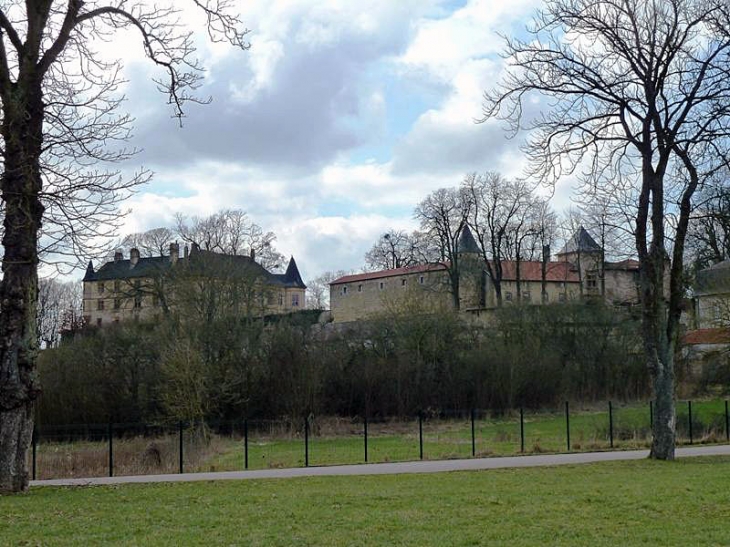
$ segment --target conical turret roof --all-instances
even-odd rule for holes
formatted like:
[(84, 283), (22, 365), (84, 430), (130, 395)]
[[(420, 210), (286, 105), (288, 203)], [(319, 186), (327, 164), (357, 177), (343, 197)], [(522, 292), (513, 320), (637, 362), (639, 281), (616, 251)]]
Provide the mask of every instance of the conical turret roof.
[(459, 253), (470, 253), (479, 254), (480, 250), (478, 245), (468, 225), (465, 225), (460, 235), (457, 245), (457, 249)]
[(573, 236), (565, 245), (558, 255), (574, 253), (583, 253), (600, 252), (603, 250), (600, 246), (585, 229), (582, 225)]

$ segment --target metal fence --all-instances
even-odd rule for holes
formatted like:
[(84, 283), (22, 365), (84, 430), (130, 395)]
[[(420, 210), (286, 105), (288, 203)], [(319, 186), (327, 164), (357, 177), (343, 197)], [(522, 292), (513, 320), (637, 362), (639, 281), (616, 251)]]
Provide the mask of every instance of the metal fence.
[[(197, 472), (434, 459), (462, 458), (549, 452), (565, 452), (640, 448), (650, 445), (653, 402), (624, 404), (609, 401), (605, 405), (584, 407), (567, 401), (559, 408), (530, 411), (520, 408), (505, 412), (475, 409), (450, 411), (423, 410), (409, 420), (384, 420), (366, 416), (349, 418), (307, 416), (297, 420), (249, 420), (197, 423), (133, 424), (119, 423), (36, 427), (33, 436), (30, 466), (33, 479)], [(727, 400), (685, 401), (677, 404), (677, 438), (679, 444), (730, 442), (730, 417)]]

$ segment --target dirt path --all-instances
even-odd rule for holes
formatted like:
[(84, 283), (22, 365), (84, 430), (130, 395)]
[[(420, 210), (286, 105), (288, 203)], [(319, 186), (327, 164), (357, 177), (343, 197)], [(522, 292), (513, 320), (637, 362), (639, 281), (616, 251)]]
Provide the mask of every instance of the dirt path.
[[(30, 486), (68, 486), (171, 482), (284, 478), (312, 476), (376, 475), (387, 474), (433, 473), (442, 472), (578, 464), (598, 462), (642, 459), (648, 457), (648, 450), (622, 451), (501, 457), (473, 459), (427, 461), (353, 465), (224, 472), (108, 477), (77, 479), (60, 479), (32, 481)], [(677, 449), (677, 457), (730, 455), (730, 445), (716, 445), (712, 446), (686, 447)]]

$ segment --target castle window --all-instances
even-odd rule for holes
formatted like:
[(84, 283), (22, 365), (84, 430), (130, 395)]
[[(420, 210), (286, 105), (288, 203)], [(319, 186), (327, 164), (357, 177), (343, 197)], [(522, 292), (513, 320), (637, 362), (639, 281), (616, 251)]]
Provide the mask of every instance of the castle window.
[(594, 273), (588, 273), (586, 276), (586, 285), (589, 290), (593, 290), (597, 289), (597, 275)]
[(120, 290), (120, 281), (116, 280), (115, 282), (114, 280), (114, 291), (118, 293)]
[(136, 295), (134, 299), (134, 309), (141, 309), (142, 307), (142, 298), (140, 295)]
[(284, 297), (282, 293), (279, 293), (279, 297), (278, 300), (279, 306), (283, 306), (284, 301)]
[(379, 289), (382, 290), (384, 289), (384, 282), (380, 282), (379, 285)]
[(292, 294), (292, 307), (299, 307), (299, 294), (295, 293), (296, 294)]
[(510, 292), (506, 292), (505, 295), (505, 300), (509, 302), (513, 301), (512, 300), (512, 293)]
[(566, 302), (567, 298), (565, 291), (558, 294), (558, 301), (561, 302)]
[(342, 294), (345, 295), (347, 294), (347, 291), (348, 287), (347, 286), (343, 286), (342, 290)]
[(115, 300), (114, 298), (114, 302), (113, 306), (115, 310), (116, 310), (120, 309), (121, 305), (121, 300), (117, 298)]
[(103, 282), (99, 282), (98, 285), (98, 292), (99, 294), (103, 294), (105, 291), (105, 283)]
[(419, 278), (419, 282), (422, 286), (424, 284), (425, 280), (424, 276), (420, 276)]
[(401, 282), (401, 286), (405, 287), (407, 285), (407, 281), (406, 279), (402, 279)]
[(103, 300), (98, 300), (97, 303), (97, 310), (99, 311), (103, 311), (104, 309), (104, 305), (105, 301)]
[(362, 284), (359, 284), (357, 290), (359, 291), (357, 292), (362, 292)]
[(523, 300), (530, 301), (531, 301), (531, 293), (528, 291), (524, 291), (522, 295)]
[(542, 293), (542, 300), (545, 304), (546, 303), (549, 301), (549, 295), (547, 292), (543, 292), (545, 293)]

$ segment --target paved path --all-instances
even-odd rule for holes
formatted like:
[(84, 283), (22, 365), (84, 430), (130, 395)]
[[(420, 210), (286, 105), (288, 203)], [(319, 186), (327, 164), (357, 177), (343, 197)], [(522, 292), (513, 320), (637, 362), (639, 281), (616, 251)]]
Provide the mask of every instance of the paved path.
[[(184, 482), (197, 481), (259, 479), (319, 476), (370, 475), (427, 473), (562, 465), (611, 461), (643, 459), (648, 457), (648, 450), (599, 452), (484, 458), (470, 459), (368, 464), (281, 469), (270, 469), (246, 471), (108, 477), (77, 479), (63, 479), (31, 481), (31, 486), (60, 486), (105, 485), (135, 483)], [(677, 457), (730, 455), (730, 445), (704, 446), (678, 448), (676, 452)]]

